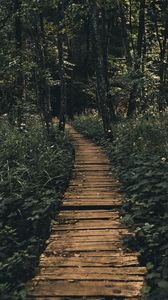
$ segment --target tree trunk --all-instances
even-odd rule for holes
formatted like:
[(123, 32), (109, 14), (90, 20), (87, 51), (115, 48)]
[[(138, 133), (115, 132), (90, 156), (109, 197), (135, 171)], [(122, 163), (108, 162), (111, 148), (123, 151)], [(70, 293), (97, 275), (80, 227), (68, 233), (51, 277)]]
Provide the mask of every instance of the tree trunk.
[(107, 106), (109, 113), (110, 122), (114, 122), (116, 119), (115, 111), (113, 103), (111, 98), (109, 94), (109, 88), (108, 69), (108, 42), (109, 44), (108, 37), (108, 26), (106, 12), (106, 5), (105, 1), (102, 1), (101, 13), (102, 19), (100, 31), (101, 44), (102, 54), (102, 61), (103, 59), (102, 67), (104, 79), (105, 80), (106, 94), (107, 99), (106, 100)]
[(66, 130), (65, 129), (66, 118), (67, 102), (66, 83), (65, 73), (64, 58), (64, 42), (62, 30), (62, 22), (64, 15), (64, 1), (62, 1), (58, 6), (58, 38), (57, 36), (58, 42), (58, 49), (59, 67), (60, 87), (61, 92), (60, 101), (60, 105), (59, 124), (59, 129), (62, 131)]
[[(51, 118), (52, 120), (51, 114), (50, 95), (50, 87), (49, 87), (43, 74), (41, 90), (41, 96), (43, 108), (42, 108), (45, 121), (48, 133), (49, 133), (51, 124)], [(40, 23), (40, 31), (41, 49), (40, 54), (41, 52), (41, 61), (43, 72), (44, 73), (46, 69), (47, 61), (47, 48), (45, 36), (44, 21), (42, 14), (39, 15)]]
[(16, 98), (14, 102), (16, 103), (17, 111), (17, 120), (18, 128), (22, 129), (21, 128), (21, 126), (23, 119), (23, 81), (22, 62), (22, 29), (21, 12), (21, 8), (22, 2), (19, 0), (15, 0), (14, 4), (15, 14), (15, 34), (16, 50), (16, 54), (18, 58), (19, 62), (19, 65), (17, 73), (16, 92)]
[(123, 47), (125, 51), (125, 56), (128, 70), (129, 69), (131, 69), (133, 64), (132, 55), (131, 56), (130, 41), (129, 34), (126, 27), (127, 27), (127, 23), (126, 18), (124, 12), (123, 4), (121, 0), (119, 2), (119, 7), (121, 23), (122, 31), (122, 39)]
[(60, 103), (60, 107), (59, 124), (59, 129), (62, 131), (64, 131), (65, 127), (66, 117), (66, 105), (67, 107), (66, 98), (66, 89), (65, 72), (64, 64), (63, 49), (63, 39), (62, 34), (58, 34), (58, 47), (59, 63), (59, 67), (60, 85), (61, 90)]
[[(136, 80), (138, 80), (140, 77), (140, 72), (142, 72), (142, 64), (143, 44), (145, 32), (145, 1), (147, 0), (140, 0), (139, 20), (138, 33), (137, 44), (135, 61), (134, 68), (134, 72)], [(128, 107), (127, 116), (132, 118), (136, 110), (137, 104), (137, 99), (140, 94), (138, 90), (138, 86), (136, 82), (134, 82), (130, 93), (130, 97)]]
[(94, 42), (96, 62), (96, 72), (97, 92), (97, 96), (101, 113), (101, 114), (103, 125), (105, 136), (108, 138), (113, 139), (113, 134), (111, 124), (110, 115), (107, 103), (107, 84), (106, 75), (107, 77), (106, 71), (106, 67), (104, 58), (104, 52), (102, 48), (102, 37), (101, 32), (103, 32), (102, 28), (99, 28), (99, 26), (98, 22), (100, 13), (97, 8), (96, 6), (93, 11), (93, 17), (92, 15), (93, 20), (94, 38)]
[(39, 15), (35, 12), (34, 16), (32, 16), (33, 31), (32, 32), (32, 38), (34, 45), (36, 57), (38, 68), (38, 76), (36, 71), (36, 90), (38, 93), (38, 106), (41, 113), (43, 117), (46, 128), (48, 133), (50, 132), (51, 116), (51, 112), (49, 100), (49, 88), (46, 81), (45, 74), (46, 67), (47, 51), (45, 43), (45, 34), (43, 21), (43, 17), (41, 14)]

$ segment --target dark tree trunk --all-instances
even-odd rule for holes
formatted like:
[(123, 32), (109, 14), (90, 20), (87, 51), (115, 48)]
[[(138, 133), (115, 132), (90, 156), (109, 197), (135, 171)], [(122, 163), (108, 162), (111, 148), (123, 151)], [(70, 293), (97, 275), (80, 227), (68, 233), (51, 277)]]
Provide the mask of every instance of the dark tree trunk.
[(140, 4), (139, 21), (138, 32), (137, 49), (137, 55), (139, 62), (142, 57), (143, 44), (143, 40), (145, 32), (145, 0), (140, 0)]
[[(135, 61), (134, 70), (135, 78), (138, 80), (140, 77), (140, 72), (142, 72), (142, 60), (143, 48), (144, 44), (143, 44), (145, 32), (145, 1), (147, 0), (140, 0), (139, 20), (138, 33), (137, 44)], [(137, 105), (137, 99), (140, 94), (138, 88), (138, 86), (136, 82), (134, 82), (130, 94), (130, 99), (129, 99), (127, 115), (129, 117), (133, 117), (133, 116), (135, 113)]]
[(19, 62), (19, 65), (17, 73), (16, 93), (14, 103), (16, 104), (17, 110), (17, 118), (18, 128), (21, 128), (21, 126), (23, 119), (23, 81), (22, 62), (22, 29), (21, 12), (21, 8), (22, 2), (19, 0), (15, 0), (14, 4), (15, 14), (15, 34), (16, 50), (16, 54), (18, 58)]
[(64, 39), (62, 31), (62, 22), (64, 15), (64, 1), (62, 1), (58, 6), (58, 25), (57, 23), (58, 29), (58, 38), (57, 36), (58, 42), (58, 49), (59, 67), (60, 87), (61, 91), (60, 100), (60, 105), (59, 124), (59, 129), (62, 131), (66, 130), (65, 129), (66, 118), (67, 104), (67, 100), (66, 81), (65, 75), (64, 56)]
[(88, 76), (89, 63), (90, 55), (90, 20), (88, 19), (86, 26), (86, 53), (85, 64), (86, 76)]
[(99, 18), (100, 10), (99, 12), (97, 8), (95, 8), (94, 7), (92, 19), (93, 18), (94, 39), (95, 54), (96, 60), (96, 71), (97, 91), (97, 96), (99, 104), (105, 135), (108, 138), (113, 139), (113, 134), (111, 125), (110, 114), (109, 109), (107, 103), (107, 82), (106, 75), (107, 77), (106, 70), (105, 58), (104, 55), (105, 55), (104, 50), (102, 46), (102, 35), (101, 33), (103, 32), (102, 27), (102, 19), (101, 22), (101, 29), (99, 26)]
[(32, 38), (34, 45), (37, 63), (38, 65), (38, 76), (36, 71), (36, 81), (35, 86), (38, 98), (38, 106), (41, 114), (42, 114), (45, 125), (48, 133), (50, 132), (51, 116), (51, 110), (49, 100), (49, 89), (48, 85), (46, 81), (45, 74), (47, 55), (47, 51), (45, 41), (45, 32), (44, 27), (43, 16), (40, 14), (39, 16), (36, 12), (32, 17), (33, 30), (32, 33)]
[(167, 64), (165, 64), (166, 52), (167, 47), (168, 31), (168, 19), (165, 25), (164, 35), (163, 40), (162, 46), (160, 50), (160, 61), (159, 74), (160, 78), (159, 93), (159, 98), (158, 103), (160, 113), (161, 112), (165, 110), (165, 95), (166, 75), (166, 70)]
[(133, 53), (134, 58), (135, 56), (135, 49), (133, 37), (133, 31), (132, 16), (133, 16), (132, 9), (132, 4), (133, 6), (132, 0), (129, 0), (129, 21), (130, 35), (130, 40)]
[(107, 19), (106, 4), (104, 0), (102, 1), (101, 14), (102, 18), (101, 22), (100, 35), (101, 41), (102, 57), (103, 62), (102, 65), (102, 69), (105, 82), (106, 90), (106, 97), (107, 97), (106, 101), (109, 113), (110, 122), (116, 121), (115, 120), (116, 118), (114, 106), (112, 100), (112, 99), (109, 94), (109, 87), (108, 68), (108, 46), (109, 41), (108, 36), (108, 24)]
[(154, 0), (152, 4), (154, 20), (156, 36), (157, 36), (157, 40), (159, 45), (160, 52), (159, 56), (160, 56), (159, 72), (160, 82), (159, 86), (158, 105), (159, 111), (162, 112), (165, 108), (164, 97), (165, 99), (165, 82), (166, 66), (164, 61), (165, 61), (166, 56), (166, 52), (168, 36), (168, 20), (166, 19), (164, 28), (163, 33), (163, 42), (159, 32), (159, 28), (157, 16), (156, 5), (156, 0)]
[(63, 38), (61, 33), (59, 34), (58, 35), (58, 46), (59, 64), (59, 68), (60, 86), (61, 90), (60, 101), (60, 107), (59, 124), (59, 129), (62, 131), (64, 131), (65, 127), (66, 117), (66, 105), (67, 107), (66, 98), (66, 89), (65, 72), (64, 63), (63, 46)]
[(125, 54), (127, 66), (128, 69), (132, 68), (133, 63), (132, 58), (130, 46), (130, 39), (129, 34), (127, 30), (127, 23), (126, 18), (124, 12), (123, 4), (122, 1), (119, 1), (119, 7), (121, 23), (122, 31), (122, 39), (123, 47), (125, 51)]
[[(42, 108), (43, 113), (47, 129), (48, 134), (49, 133), (51, 124), (51, 118), (52, 120), (51, 113), (50, 94), (50, 87), (49, 87), (43, 74), (42, 79), (42, 84), (40, 90), (41, 90), (40, 94), (41, 94)], [(45, 69), (46, 71), (47, 61), (47, 48), (45, 35), (44, 22), (43, 15), (41, 14), (39, 15), (40, 25), (40, 32), (41, 48), (41, 52), (40, 50), (41, 56), (41, 63), (43, 71), (44, 74)]]

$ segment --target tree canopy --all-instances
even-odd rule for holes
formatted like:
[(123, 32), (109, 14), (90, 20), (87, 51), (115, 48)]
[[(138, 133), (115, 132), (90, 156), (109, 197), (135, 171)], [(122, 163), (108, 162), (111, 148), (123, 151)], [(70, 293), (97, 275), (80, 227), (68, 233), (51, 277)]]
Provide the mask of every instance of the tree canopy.
[(53, 115), (60, 116), (60, 128), (64, 128), (65, 119), (67, 115), (71, 117), (75, 114), (94, 109), (98, 110), (102, 117), (105, 132), (112, 131), (110, 123), (120, 116), (126, 115), (130, 117), (148, 110), (151, 106), (160, 112), (167, 108), (167, 70), (168, 6), (166, 0), (159, 1), (153, 0), (112, 0), (77, 1), (67, 0), (60, 1), (52, 0), (48, 1), (10, 0), (1, 0), (0, 19), (0, 34), (1, 42), (0, 61), (1, 65), (0, 76), (1, 114), (7, 113), (12, 124), (16, 118), (19, 127), (26, 113), (41, 113), (48, 130)]

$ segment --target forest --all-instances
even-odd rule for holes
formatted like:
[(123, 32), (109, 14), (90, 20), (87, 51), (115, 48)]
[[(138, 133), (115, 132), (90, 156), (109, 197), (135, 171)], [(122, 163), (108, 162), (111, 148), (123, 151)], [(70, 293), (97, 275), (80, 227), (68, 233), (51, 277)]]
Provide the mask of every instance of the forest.
[(168, 0), (0, 0), (0, 123), (0, 300), (26, 300), (26, 283), (33, 275), (38, 264), (39, 257), (45, 247), (45, 241), (50, 233), (50, 226), (59, 210), (64, 192), (67, 188), (74, 162), (75, 154), (72, 140), (65, 126), (67, 122), (85, 136), (104, 148), (111, 162), (115, 175), (120, 181), (122, 190), (126, 196), (122, 209), (123, 219), (134, 231), (134, 238), (125, 237), (124, 242), (141, 253), (140, 261), (147, 269), (146, 284), (143, 289), (144, 299), (155, 300), (168, 300), (168, 120)]

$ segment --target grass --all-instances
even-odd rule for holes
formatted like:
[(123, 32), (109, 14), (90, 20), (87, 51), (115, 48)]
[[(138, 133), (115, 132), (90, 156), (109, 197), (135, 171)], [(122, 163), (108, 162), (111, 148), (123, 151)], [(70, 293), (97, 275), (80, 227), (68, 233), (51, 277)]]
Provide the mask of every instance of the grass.
[(7, 300), (17, 300), (26, 299), (25, 283), (33, 274), (38, 262), (38, 259), (45, 245), (45, 241), (49, 234), (51, 220), (55, 217), (60, 205), (63, 193), (67, 186), (73, 162), (73, 148), (70, 140), (67, 134), (61, 133), (55, 128), (49, 137), (38, 123), (27, 127), (27, 129), (20, 132), (16, 129), (11, 128), (6, 122), (2, 122), (0, 132), (0, 229), (0, 299)]

